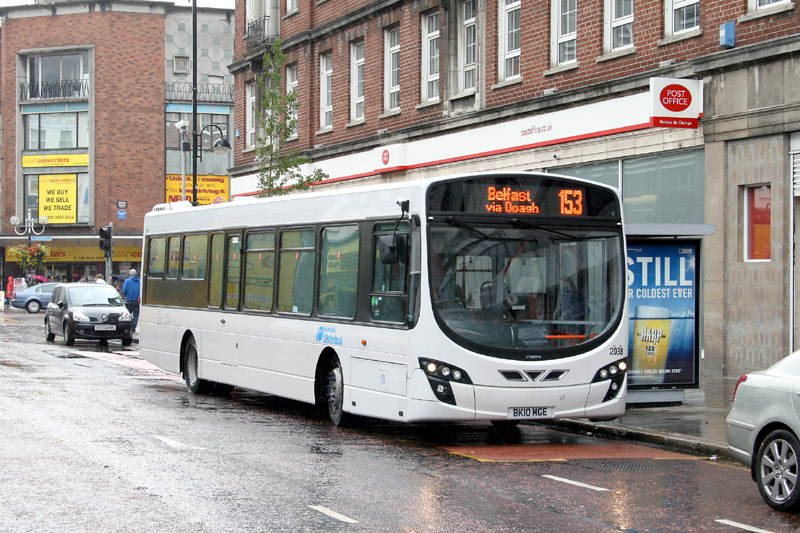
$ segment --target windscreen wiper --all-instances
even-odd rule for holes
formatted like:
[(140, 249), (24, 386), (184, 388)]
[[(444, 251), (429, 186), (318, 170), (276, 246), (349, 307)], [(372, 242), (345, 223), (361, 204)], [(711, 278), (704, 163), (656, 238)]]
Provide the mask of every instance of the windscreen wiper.
[(472, 234), (472, 235), (477, 236), (483, 239), (489, 239), (490, 237), (476, 228), (455, 218), (451, 216), (445, 216), (444, 221), (449, 224), (456, 226), (466, 230)]
[(569, 234), (555, 230), (536, 224), (526, 221), (520, 219), (515, 217), (509, 220), (510, 224), (516, 227), (527, 229), (532, 229), (539, 230), (553, 234), (561, 237), (566, 239), (575, 240), (583, 240), (582, 238), (578, 238)]

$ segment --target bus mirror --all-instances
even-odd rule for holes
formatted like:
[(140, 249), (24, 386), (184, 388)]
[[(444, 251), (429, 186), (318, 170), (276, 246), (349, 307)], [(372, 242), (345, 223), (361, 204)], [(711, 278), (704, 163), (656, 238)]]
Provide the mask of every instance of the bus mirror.
[(399, 262), (399, 257), (398, 248), (395, 235), (384, 235), (378, 237), (378, 248), (380, 259), (382, 264), (395, 264)]

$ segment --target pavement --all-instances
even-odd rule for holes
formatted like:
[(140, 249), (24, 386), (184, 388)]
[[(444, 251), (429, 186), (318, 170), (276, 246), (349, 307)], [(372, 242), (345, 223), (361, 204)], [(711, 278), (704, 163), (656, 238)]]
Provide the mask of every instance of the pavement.
[(603, 436), (622, 440), (639, 442), (691, 454), (733, 460), (728, 450), (725, 428), (725, 419), (731, 408), (736, 379), (704, 376), (699, 389), (685, 389), (683, 402), (677, 405), (663, 404), (629, 404), (624, 417), (608, 422), (594, 422), (583, 419), (567, 419), (551, 421), (548, 425), (576, 432)]

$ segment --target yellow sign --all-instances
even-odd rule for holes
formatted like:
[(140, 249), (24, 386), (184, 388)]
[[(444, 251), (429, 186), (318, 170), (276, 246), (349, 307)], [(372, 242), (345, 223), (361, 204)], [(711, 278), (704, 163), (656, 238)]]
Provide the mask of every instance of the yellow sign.
[[(49, 256), (45, 259), (45, 263), (86, 262), (104, 262), (105, 258), (102, 250), (97, 246), (50, 246), (48, 242), (50, 250)], [(141, 247), (127, 247), (115, 246), (113, 250), (113, 261), (137, 263), (141, 261), (142, 257), (142, 251)], [(17, 262), (17, 257), (10, 254), (10, 247), (6, 247), (5, 261), (10, 262)]]
[[(198, 203), (202, 205), (229, 202), (230, 184), (228, 176), (206, 175), (198, 175)], [(181, 200), (181, 187), (182, 175), (168, 174), (166, 177), (166, 202), (175, 202)], [(192, 176), (187, 174), (186, 181), (186, 199), (192, 202)]]
[(60, 167), (89, 166), (89, 155), (88, 154), (64, 154), (38, 155), (22, 156), (22, 166), (25, 168), (40, 167)]
[(39, 215), (47, 215), (49, 224), (73, 224), (77, 222), (77, 174), (58, 174), (56, 175), (39, 175)]

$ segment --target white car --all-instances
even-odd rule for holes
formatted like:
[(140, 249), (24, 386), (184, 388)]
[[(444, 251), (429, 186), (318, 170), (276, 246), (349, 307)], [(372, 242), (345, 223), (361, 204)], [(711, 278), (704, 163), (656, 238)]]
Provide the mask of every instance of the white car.
[(735, 389), (733, 406), (726, 419), (726, 430), (729, 449), (735, 458), (750, 468), (752, 476), (765, 502), (775, 509), (783, 511), (792, 511), (800, 509), (800, 488), (798, 484), (798, 464), (800, 453), (800, 418), (800, 351), (796, 351), (767, 369), (744, 374), (738, 381)]

